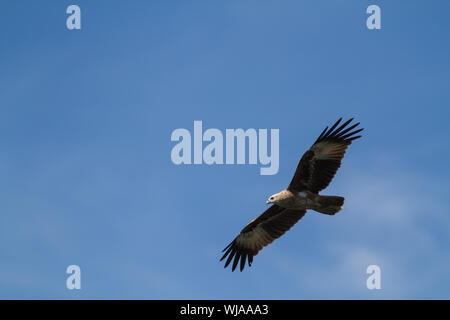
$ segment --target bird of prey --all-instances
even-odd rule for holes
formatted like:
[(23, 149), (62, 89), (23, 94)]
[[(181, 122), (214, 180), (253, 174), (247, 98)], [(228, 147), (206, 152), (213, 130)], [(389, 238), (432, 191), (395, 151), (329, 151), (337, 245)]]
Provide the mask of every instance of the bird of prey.
[(273, 205), (242, 229), (238, 236), (223, 250), (224, 254), (221, 261), (226, 258), (225, 269), (233, 260), (232, 271), (235, 270), (240, 260), (240, 272), (245, 268), (246, 259), (250, 267), (254, 256), (264, 247), (268, 245), (281, 236), (300, 220), (305, 215), (307, 208), (328, 215), (333, 215), (342, 209), (344, 198), (339, 196), (331, 196), (319, 195), (319, 192), (328, 186), (340, 166), (347, 148), (353, 141), (361, 137), (357, 133), (362, 132), (362, 128), (355, 129), (360, 124), (358, 123), (347, 126), (352, 122), (353, 118), (340, 125), (342, 117), (330, 128), (326, 127), (311, 147), (304, 153), (299, 162), (292, 180), (287, 188), (269, 197), (266, 203)]

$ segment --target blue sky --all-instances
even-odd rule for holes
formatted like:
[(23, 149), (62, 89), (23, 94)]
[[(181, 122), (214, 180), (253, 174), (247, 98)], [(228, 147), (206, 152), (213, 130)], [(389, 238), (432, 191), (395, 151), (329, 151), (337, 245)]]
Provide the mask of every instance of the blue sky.
[[(243, 0), (215, 1), (47, 1), (4, 1), (1, 6), (0, 38), (0, 298), (73, 299), (309, 299), (450, 298), (450, 234), (449, 165), (450, 41), (449, 1), (279, 1)], [(310, 212), (292, 230), (256, 255), (253, 266), (241, 273), (223, 269), (220, 252), (237, 234), (245, 224), (265, 210), (267, 197), (288, 185), (299, 158), (325, 126), (341, 117), (356, 117), (365, 129), (364, 137), (351, 146), (336, 177), (325, 193), (347, 197), (343, 211), (332, 217)], [(280, 168), (277, 175), (261, 176), (257, 165), (175, 166), (171, 161), (171, 132), (177, 128), (193, 129), (193, 120), (202, 120), (204, 128), (276, 128), (280, 130)], [(372, 3), (382, 7), (382, 30), (371, 31), (366, 28), (366, 7)], [(82, 30), (66, 30), (66, 7), (76, 2), (82, 9)], [(82, 267), (82, 290), (66, 290), (66, 268), (73, 263)], [(366, 289), (366, 268), (373, 263), (381, 266), (381, 290)]]

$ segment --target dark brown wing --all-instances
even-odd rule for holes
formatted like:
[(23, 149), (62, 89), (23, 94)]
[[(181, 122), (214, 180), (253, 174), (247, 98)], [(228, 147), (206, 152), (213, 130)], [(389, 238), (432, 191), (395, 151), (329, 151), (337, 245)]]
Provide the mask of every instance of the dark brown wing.
[(300, 160), (293, 178), (287, 189), (297, 191), (308, 190), (316, 194), (327, 187), (333, 178), (340, 166), (347, 148), (352, 142), (352, 141), (361, 137), (360, 135), (354, 136), (364, 129), (359, 129), (352, 131), (360, 124), (357, 123), (347, 127), (351, 122), (353, 118), (347, 121), (337, 128), (342, 119), (341, 117), (329, 130), (327, 126), (322, 133), (308, 151), (304, 154)]
[(240, 233), (222, 252), (225, 252), (220, 261), (224, 260), (228, 256), (225, 266), (225, 269), (234, 258), (232, 269), (233, 272), (240, 261), (240, 272), (244, 269), (247, 258), (250, 267), (254, 256), (264, 247), (271, 243), (282, 235), (287, 231), (300, 219), (305, 215), (306, 210), (297, 211), (283, 208), (277, 205), (273, 205), (258, 217), (250, 222)]

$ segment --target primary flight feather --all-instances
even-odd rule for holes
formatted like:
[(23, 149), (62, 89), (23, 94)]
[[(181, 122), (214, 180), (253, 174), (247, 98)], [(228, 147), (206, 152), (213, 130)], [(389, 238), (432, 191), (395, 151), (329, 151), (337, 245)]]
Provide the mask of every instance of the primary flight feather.
[(308, 151), (306, 151), (300, 160), (292, 180), (287, 188), (276, 194), (270, 196), (266, 203), (272, 205), (258, 217), (250, 222), (230, 244), (223, 250), (224, 254), (221, 261), (227, 258), (225, 268), (232, 262), (232, 272), (239, 265), (241, 272), (244, 268), (247, 261), (250, 267), (254, 256), (263, 248), (281, 236), (300, 220), (305, 214), (308, 208), (324, 214), (333, 215), (342, 209), (344, 198), (337, 196), (324, 196), (317, 194), (328, 186), (339, 168), (347, 148), (355, 140), (361, 137), (358, 133), (364, 129), (357, 129), (358, 123), (349, 126), (353, 118), (340, 125), (342, 117), (330, 128), (326, 127)]

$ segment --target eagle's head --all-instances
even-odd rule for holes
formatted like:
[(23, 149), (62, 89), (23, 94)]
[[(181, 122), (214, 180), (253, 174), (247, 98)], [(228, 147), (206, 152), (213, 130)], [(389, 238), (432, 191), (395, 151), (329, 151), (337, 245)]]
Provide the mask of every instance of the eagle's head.
[(276, 201), (275, 198), (276, 194), (271, 196), (270, 196), (268, 200), (267, 199), (266, 204), (276, 203), (274, 202)]
[(272, 195), (269, 198), (266, 202), (266, 204), (278, 204), (283, 202), (292, 195), (286, 190), (284, 190), (280, 192)]

